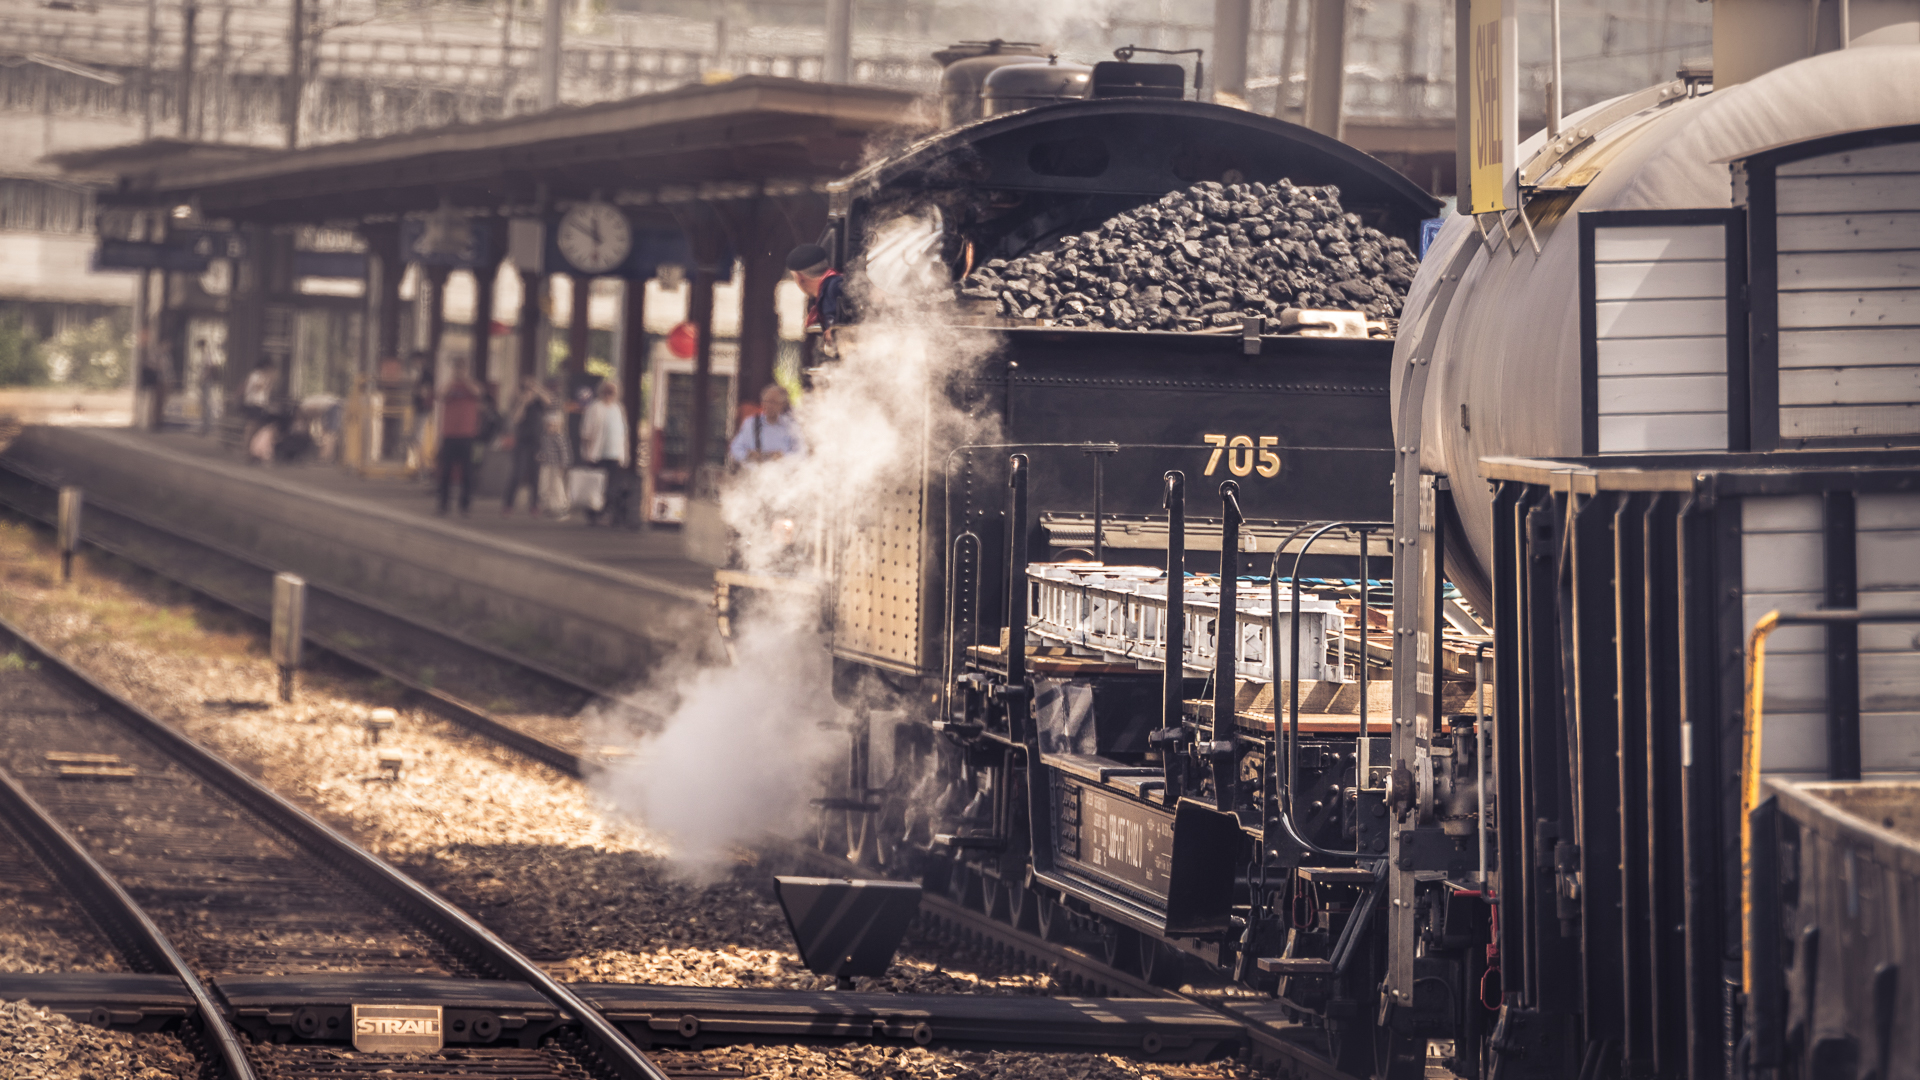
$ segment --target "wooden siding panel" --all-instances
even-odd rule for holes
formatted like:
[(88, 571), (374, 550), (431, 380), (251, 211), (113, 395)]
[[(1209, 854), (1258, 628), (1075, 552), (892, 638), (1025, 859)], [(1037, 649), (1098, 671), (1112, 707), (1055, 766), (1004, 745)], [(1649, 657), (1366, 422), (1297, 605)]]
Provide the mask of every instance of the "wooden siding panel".
[(1781, 253), (1815, 251), (1858, 251), (1920, 248), (1920, 212), (1783, 215), (1776, 222), (1777, 248)]
[(1725, 229), (1720, 225), (1606, 227), (1595, 230), (1594, 255), (1596, 263), (1700, 259), (1725, 260)]
[(1866, 174), (1848, 175), (1791, 177), (1781, 176), (1776, 181), (1777, 212), (1781, 214), (1893, 211), (1920, 210), (1920, 187), (1912, 174)]
[(1920, 434), (1920, 405), (1847, 405), (1843, 406), (1807, 406), (1780, 409), (1780, 433), (1783, 438), (1858, 438)]
[(1920, 364), (1920, 328), (1900, 328), (1896, 327), (1843, 330), (1788, 330), (1779, 334), (1779, 363), (1781, 369), (1836, 366), (1893, 366)]
[(1781, 371), (1779, 381), (1779, 399), (1782, 406), (1823, 405), (1845, 404), (1850, 405), (1910, 404), (1920, 402), (1920, 366), (1885, 367), (1818, 367), (1796, 368)]
[(1781, 290), (1816, 290), (1825, 291), (1911, 287), (1920, 280), (1920, 250), (1886, 250), (1885, 251), (1785, 253), (1778, 257), (1779, 286)]
[(1722, 375), (1704, 375), (1601, 377), (1598, 381), (1598, 409), (1601, 416), (1633, 414), (1725, 414), (1727, 395), (1726, 376)]
[[(1920, 288), (1835, 292), (1781, 292), (1778, 296), (1778, 317), (1780, 329), (1920, 326)], [(1677, 304), (1705, 302), (1674, 301), (1669, 303)]]
[(1726, 306), (1723, 299), (1675, 299), (1596, 302), (1595, 306), (1597, 338), (1628, 337), (1710, 336), (1724, 333), (1726, 325)]
[(1783, 164), (1777, 168), (1776, 175), (1781, 177), (1878, 173), (1920, 173), (1920, 143), (1908, 142), (1851, 149)]
[[(1904, 530), (1920, 528), (1920, 494), (1898, 493), (1867, 493), (1858, 496), (1856, 502), (1856, 531)], [(1920, 560), (1920, 551), (1915, 551), (1914, 557)]]
[[(1705, 337), (1641, 338), (1610, 338), (1597, 341), (1597, 373), (1600, 377), (1644, 375), (1723, 374), (1726, 368), (1727, 344), (1724, 336)], [(1920, 351), (1916, 351), (1916, 362), (1920, 362)]]
[(1725, 450), (1727, 443), (1727, 423), (1724, 410), (1717, 414), (1614, 415), (1599, 417), (1599, 450), (1603, 453), (1675, 452)]
[(1600, 301), (1676, 299), (1681, 298), (1725, 298), (1725, 260), (1677, 261), (1595, 263), (1595, 298)]

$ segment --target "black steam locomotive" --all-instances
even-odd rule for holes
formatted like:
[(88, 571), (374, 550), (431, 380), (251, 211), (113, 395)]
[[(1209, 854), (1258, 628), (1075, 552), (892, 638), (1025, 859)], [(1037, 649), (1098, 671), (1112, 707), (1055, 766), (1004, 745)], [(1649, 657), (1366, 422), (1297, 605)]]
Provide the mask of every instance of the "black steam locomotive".
[[(1374, 1070), (1378, 987), (1387, 957), (1374, 941), (1386, 834), (1390, 547), (1392, 323), (1314, 332), (1311, 320), (1236, 316), (1202, 332), (1067, 328), (964, 300), (940, 332), (951, 341), (976, 336), (987, 359), (928, 389), (940, 404), (989, 421), (991, 440), (970, 444), (950, 425), (926, 424), (913, 462), (886, 494), (850, 511), (835, 535), (828, 588), (836, 696), (858, 715), (851, 758), (820, 805), (820, 844), (928, 884), (1052, 938), (1076, 940), (1155, 980), (1177, 983), (1198, 973), (1272, 990), (1283, 987), (1302, 1021), (1331, 1033), (1333, 1059), (1356, 1075)], [(993, 116), (926, 140), (835, 186), (829, 243), (840, 265), (859, 275), (878, 228), (906, 209), (940, 207), (943, 257), (954, 280), (992, 259), (1016, 259), (1194, 184), (1336, 186), (1346, 214), (1411, 244), (1438, 203), (1376, 159), (1303, 128), (1243, 111), (1185, 100), (1102, 95), (1096, 70), (1092, 97)], [(1457, 981), (1479, 978), (1470, 956), (1486, 939), (1485, 909), (1463, 905), (1446, 938)], [(1397, 1049), (1404, 1067), (1424, 1068), (1424, 1038)], [(885, 327), (846, 326), (842, 350)], [(1463, 838), (1447, 850), (1464, 868), (1476, 855)]]

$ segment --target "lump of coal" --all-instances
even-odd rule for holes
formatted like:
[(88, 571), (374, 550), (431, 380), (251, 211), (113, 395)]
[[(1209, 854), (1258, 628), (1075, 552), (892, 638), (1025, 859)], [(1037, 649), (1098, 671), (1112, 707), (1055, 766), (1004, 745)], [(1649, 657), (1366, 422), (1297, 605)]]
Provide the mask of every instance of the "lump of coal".
[(1372, 228), (1342, 208), (1337, 187), (1298, 187), (1283, 179), (1272, 185), (1201, 183), (1109, 219), (1098, 230), (1066, 236), (1050, 248), (1009, 260), (993, 259), (959, 282), (961, 296), (994, 302), (1002, 316), (1052, 319), (1061, 325), (1191, 331), (1237, 324), (1244, 317), (1272, 317), (1288, 306), (1361, 311), (1373, 318), (1397, 319), (1419, 262), (1406, 243)]

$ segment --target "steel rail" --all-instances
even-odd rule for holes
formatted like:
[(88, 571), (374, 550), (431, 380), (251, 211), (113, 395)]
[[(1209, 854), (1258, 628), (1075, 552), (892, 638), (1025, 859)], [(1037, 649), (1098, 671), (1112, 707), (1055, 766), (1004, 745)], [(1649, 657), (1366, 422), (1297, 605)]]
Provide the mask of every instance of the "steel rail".
[[(932, 918), (1002, 949), (1034, 967), (1044, 966), (1094, 988), (1123, 987), (1142, 996), (1184, 996), (1114, 967), (1068, 945), (1048, 941), (941, 896), (928, 895), (923, 901)], [(355, 650), (309, 635), (309, 643), (378, 675), (389, 678), (428, 699), (447, 718), (577, 779), (585, 774), (590, 762), (573, 752), (497, 720), (481, 708), (430, 687)], [(1205, 995), (1185, 995), (1236, 1020), (1247, 1028), (1251, 1042), (1291, 1064), (1303, 1080), (1351, 1080), (1319, 1055), (1286, 1040), (1256, 1021), (1248, 1021)], [(330, 594), (406, 625), (489, 652), (502, 659), (599, 697), (601, 692), (525, 659), (473, 643), (342, 591), (326, 589), (309, 584), (310, 589)], [(256, 618), (266, 618), (266, 613), (184, 578), (131, 550), (83, 534), (82, 541), (177, 583), (216, 602)], [(194, 537), (93, 499), (88, 509), (101, 510), (158, 533), (205, 548), (269, 574), (274, 572), (253, 558), (209, 539)], [(801, 856), (837, 876), (869, 874), (872, 870), (813, 848), (795, 846)], [(54, 484), (2, 459), (0, 469), (47, 489)], [(45, 514), (7, 498), (0, 490), (0, 501), (39, 521), (50, 521)], [(600, 1015), (585, 1004), (564, 1010), (573, 1015)]]
[[(364, 651), (309, 630), (306, 643), (392, 681), (429, 702), (440, 715), (576, 779), (583, 776), (589, 764), (583, 756), (499, 720), (481, 708), (443, 690), (433, 687)], [(309, 593), (320, 594), (404, 626), (413, 632), (431, 635), (533, 673), (589, 696), (643, 709), (628, 698), (608, 698), (605, 692), (530, 659), (519, 657), (444, 629), (427, 625), (350, 591), (308, 582)], [(194, 580), (138, 550), (83, 531), (82, 542), (167, 579), (217, 603), (264, 622), (272, 617), (269, 609)], [(119, 518), (138, 528), (202, 549), (258, 572), (270, 581), (277, 570), (221, 542), (158, 523), (96, 497), (89, 497), (87, 512)], [(16, 464), (0, 459), (0, 470), (43, 488), (56, 488), (50, 481)], [(25, 516), (50, 524), (52, 519), (44, 512), (8, 497), (0, 488), (0, 501)]]
[(75, 668), (10, 621), (0, 617), (0, 640), (40, 663), (51, 679), (100, 706), (103, 713), (136, 733), (213, 788), (291, 840), (312, 857), (391, 903), (479, 970), (490, 971), (495, 977), (523, 982), (580, 1025), (586, 1052), (606, 1071), (625, 1080), (664, 1080), (665, 1075), (601, 1014), (466, 913), (271, 790), (217, 754)]
[(179, 951), (121, 885), (87, 850), (81, 841), (62, 826), (6, 771), (0, 768), (0, 816), (93, 919), (132, 968), (142, 973), (167, 974), (179, 979), (195, 1002), (195, 1013), (186, 1022), (196, 1027), (199, 1046), (188, 1045), (219, 1075), (229, 1080), (254, 1080), (257, 1076), (236, 1032)]

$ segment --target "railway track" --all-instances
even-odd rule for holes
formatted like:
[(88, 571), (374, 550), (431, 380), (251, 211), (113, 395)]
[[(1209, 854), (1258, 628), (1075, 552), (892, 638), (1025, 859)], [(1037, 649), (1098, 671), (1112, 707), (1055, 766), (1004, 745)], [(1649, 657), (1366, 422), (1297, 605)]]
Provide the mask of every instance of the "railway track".
[[(664, 1075), (599, 1013), (469, 917), (214, 755), (71, 668), (15, 627), (0, 621), (0, 647), (18, 660), (0, 674), (0, 763), (13, 827), (107, 932), (133, 969), (176, 977), (194, 1000), (187, 1042), (217, 1074), (232, 1078), (336, 1076), (343, 1060), (354, 1070), (393, 1076), (445, 1076), (451, 1060), (471, 1075), (541, 1075), (656, 1080)], [(452, 999), (510, 984), (532, 991), (536, 1008), (498, 1014), (486, 1007), (445, 1007), (437, 1017), (450, 1051), (422, 1060), (399, 1050), (344, 1056), (336, 1049), (276, 1045), (338, 1024), (340, 1017), (308, 1007), (283, 1009), (259, 983), (278, 979), (287, 1003), (328, 996), (325, 988), (347, 976), (409, 982), (431, 980)], [(215, 989), (231, 1007), (232, 1019), (215, 1002)], [(253, 1038), (244, 1041), (234, 1025), (246, 1026)]]
[[(1212, 989), (1182, 994), (1110, 964), (1074, 943), (1052, 941), (952, 898), (930, 892), (923, 899), (920, 924), (936, 940), (1050, 977), (1071, 993), (1176, 998), (1200, 1003), (1244, 1027), (1256, 1062), (1288, 1080), (1351, 1080), (1328, 1063), (1318, 1033), (1289, 1022), (1262, 999), (1234, 999)], [(489, 647), (442, 633), (365, 599), (326, 592), (309, 585), (308, 642), (369, 671), (410, 688), (436, 713), (573, 777), (583, 776), (594, 764), (577, 741), (567, 743), (519, 728), (446, 691), (427, 685), (409, 673), (405, 661), (431, 647), (439, 658), (464, 654), (472, 662), (515, 665), (585, 704), (601, 691)], [(84, 542), (255, 617), (266, 618), (272, 570), (211, 540), (187, 536), (94, 500), (87, 505)], [(0, 503), (41, 522), (52, 522), (56, 491), (51, 484), (11, 463), (0, 461)], [(871, 876), (875, 871), (826, 852), (796, 846), (795, 860), (815, 872), (840, 876)], [(395, 663), (394, 654), (354, 643), (365, 639), (415, 642)]]

